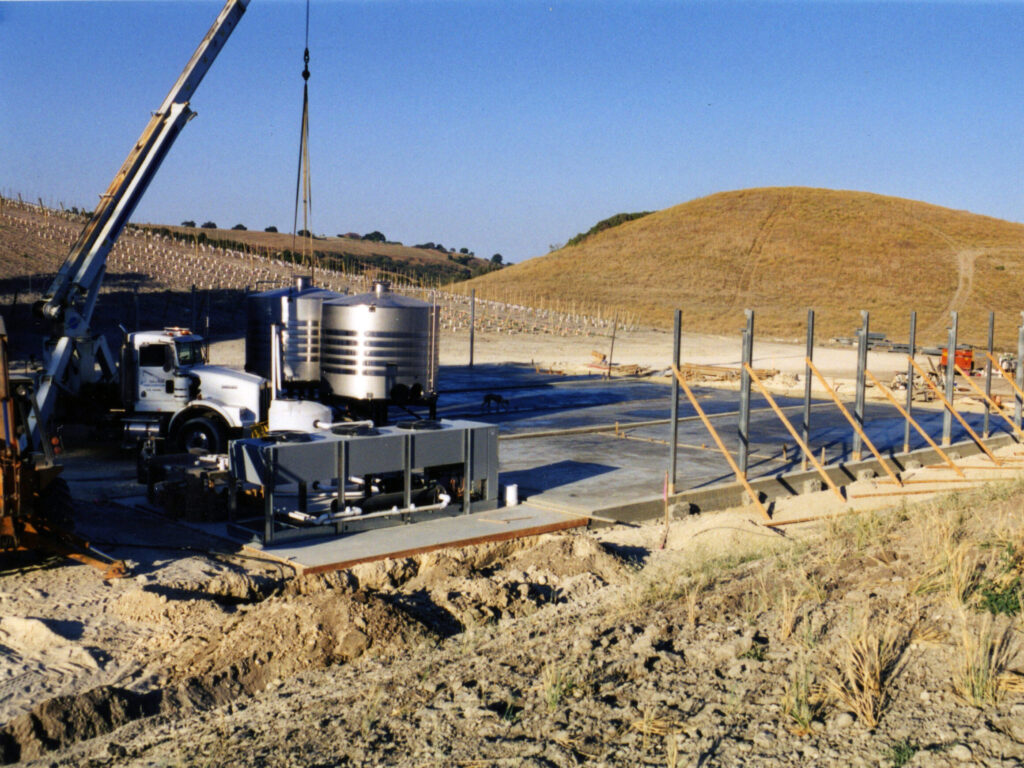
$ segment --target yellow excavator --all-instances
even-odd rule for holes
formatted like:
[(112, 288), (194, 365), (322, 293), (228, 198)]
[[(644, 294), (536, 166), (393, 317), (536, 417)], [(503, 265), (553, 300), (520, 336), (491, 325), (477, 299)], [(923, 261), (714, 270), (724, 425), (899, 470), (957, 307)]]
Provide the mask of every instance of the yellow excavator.
[(12, 379), (9, 362), (8, 339), (4, 322), (0, 316), (0, 555), (5, 560), (21, 557), (15, 553), (30, 551), (60, 555), (99, 568), (107, 579), (123, 576), (126, 572), (125, 562), (110, 558), (90, 547), (86, 541), (73, 533), (73, 506), (67, 482), (61, 475), (63, 467), (58, 463), (54, 443), (48, 435), (37, 429), (42, 439), (33, 443), (28, 417), (34, 410), (38, 413), (30, 379)]

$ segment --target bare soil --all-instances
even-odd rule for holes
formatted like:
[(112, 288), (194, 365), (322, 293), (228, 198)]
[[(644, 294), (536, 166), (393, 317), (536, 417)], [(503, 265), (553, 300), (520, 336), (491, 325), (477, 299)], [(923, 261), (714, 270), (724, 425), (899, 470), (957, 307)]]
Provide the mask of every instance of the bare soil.
[[(555, 535), (364, 565), (326, 576), (296, 577), (288, 566), (243, 556), (235, 547), (163, 518), (117, 504), (136, 490), (131, 461), (93, 447), (73, 446), (67, 462), (81, 530), (99, 547), (132, 560), (133, 576), (107, 583), (87, 567), (53, 561), (0, 574), (0, 757), (40, 765), (714, 765), (1020, 765), (1024, 760), (1024, 686), (1020, 612), (990, 614), (983, 591), (1011, 581), (1024, 565), (1024, 487), (1005, 470), (971, 474), (998, 482), (951, 496), (883, 498), (883, 481), (864, 481), (852, 489), (865, 497), (843, 506), (826, 492), (779, 501), (779, 519), (839, 514), (826, 522), (768, 530), (748, 508), (651, 524)], [(516, 349), (507, 337), (493, 347), (508, 360), (559, 352), (545, 364), (585, 362), (587, 348), (545, 347), (534, 337)], [(656, 362), (663, 334), (626, 340), (623, 353)], [(770, 359), (786, 366), (796, 348), (779, 347)], [(214, 348), (228, 362), (234, 346)], [(920, 469), (914, 479), (934, 477), (935, 470)], [(724, 342), (716, 362), (731, 361)], [(992, 685), (967, 685), (984, 674)]]
[[(888, 490), (881, 479), (854, 486), (864, 497), (844, 505), (825, 492), (779, 501), (780, 518), (829, 517), (821, 522), (769, 530), (746, 508), (640, 526), (620, 526), (464, 549), (365, 565), (327, 576), (299, 577), (285, 564), (249, 556), (231, 544), (121, 502), (138, 491), (131, 460), (68, 433), (68, 465), (79, 528), (97, 547), (132, 561), (131, 577), (106, 583), (88, 567), (58, 561), (19, 560), (0, 573), (0, 762), (59, 766), (278, 765), (771, 766), (1018, 766), (1024, 764), (1024, 666), (1020, 604), (1024, 581), (1024, 487), (1017, 471), (970, 471), (993, 484), (948, 484), (931, 496), (866, 496)], [(476, 334), (476, 361), (525, 362), (568, 372), (588, 370), (593, 351), (610, 352), (610, 329), (573, 333), (562, 319), (542, 333), (513, 333), (499, 327)], [(618, 329), (614, 360), (664, 372), (672, 340), (663, 331)], [(755, 366), (780, 369), (776, 390), (802, 390), (803, 345), (757, 343)], [(737, 365), (738, 339), (693, 335), (684, 341), (684, 361)], [(851, 394), (852, 349), (819, 350), (814, 358), (843, 396)], [(469, 334), (455, 327), (442, 341), (442, 364), (466, 362)], [(883, 380), (906, 366), (897, 356), (872, 355), (870, 366)], [(215, 362), (238, 363), (242, 347), (236, 338), (213, 346)], [(1007, 449), (1008, 465), (1022, 467), (1024, 455)], [(910, 479), (932, 479), (936, 470), (920, 469)]]

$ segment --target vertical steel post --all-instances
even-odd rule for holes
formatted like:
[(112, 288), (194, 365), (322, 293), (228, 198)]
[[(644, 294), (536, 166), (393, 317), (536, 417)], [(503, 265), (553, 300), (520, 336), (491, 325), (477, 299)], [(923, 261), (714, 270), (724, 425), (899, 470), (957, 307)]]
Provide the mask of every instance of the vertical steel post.
[(994, 347), (994, 312), (990, 311), (989, 316), (987, 347), (987, 353), (985, 369), (985, 388), (986, 400), (984, 404), (984, 415), (982, 436), (986, 438), (989, 437), (990, 427), (990, 412), (989, 401), (991, 397), (992, 368), (991, 359)]
[[(952, 321), (947, 342), (945, 396), (948, 402), (952, 404), (954, 395), (955, 385), (954, 379), (955, 375), (955, 358), (957, 342), (958, 322), (958, 312), (954, 311), (950, 313)], [(949, 409), (944, 409), (942, 445), (947, 446), (951, 444), (952, 415)]]
[[(910, 433), (911, 425), (909, 416), (911, 415), (912, 411), (914, 388), (914, 383), (916, 375), (912, 363), (908, 360), (907, 375), (907, 388), (905, 409), (908, 415), (908, 419), (905, 422), (903, 452), (906, 453), (910, 451)], [(910, 324), (908, 344), (908, 353), (910, 358), (914, 358), (916, 351), (916, 311), (912, 311), (910, 317)]]
[[(869, 334), (869, 311), (861, 310), (862, 326), (859, 332), (858, 345), (854, 417), (860, 427), (864, 429), (865, 401), (865, 371), (867, 367), (868, 340)], [(854, 430), (852, 442), (851, 457), (854, 462), (862, 459), (862, 440), (859, 432)]]
[(746, 323), (742, 339), (742, 365), (739, 412), (738, 435), (739, 435), (738, 464), (742, 476), (745, 480), (747, 476), (749, 450), (749, 431), (750, 411), (751, 379), (746, 366), (752, 366), (752, 358), (754, 327), (754, 310), (745, 309)]
[(475, 308), (476, 304), (475, 299), (475, 288), (471, 289), (470, 308), (469, 346), (469, 367), (472, 368), (474, 364), (474, 344), (475, 322)]
[[(1021, 324), (1018, 330), (1018, 338), (1017, 361), (1015, 376), (1018, 389), (1024, 390), (1024, 312), (1021, 312)], [(1022, 400), (1020, 395), (1015, 395), (1015, 425), (1019, 430), (1022, 425)]]
[[(670, 423), (671, 423), (670, 464), (668, 487), (669, 494), (674, 494), (677, 475), (678, 421), (679, 397), (680, 389), (677, 377), (672, 375), (673, 390)], [(674, 316), (674, 333), (672, 358), (674, 366), (678, 369), (681, 361), (681, 310), (677, 309)]]
[[(805, 445), (810, 446), (810, 428), (812, 381), (812, 374), (809, 362), (805, 364), (805, 376), (802, 435)], [(813, 309), (809, 309), (807, 317), (806, 358), (809, 361), (813, 359), (814, 329), (815, 314)], [(806, 471), (809, 458), (805, 451), (802, 460), (802, 469)]]
[(274, 494), (277, 464), (277, 448), (271, 445), (263, 448), (263, 454), (265, 471), (264, 498), (264, 535), (263, 544), (269, 544), (274, 541)]

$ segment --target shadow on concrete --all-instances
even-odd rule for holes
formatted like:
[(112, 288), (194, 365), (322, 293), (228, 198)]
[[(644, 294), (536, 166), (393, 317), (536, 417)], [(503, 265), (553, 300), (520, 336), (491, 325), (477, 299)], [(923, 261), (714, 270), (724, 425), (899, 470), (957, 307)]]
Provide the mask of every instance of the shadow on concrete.
[(588, 479), (617, 470), (618, 467), (590, 462), (582, 462), (570, 460), (564, 460), (555, 463), (533, 467), (529, 469), (502, 473), (502, 482), (506, 485), (517, 484), (521, 493), (540, 493), (575, 482)]

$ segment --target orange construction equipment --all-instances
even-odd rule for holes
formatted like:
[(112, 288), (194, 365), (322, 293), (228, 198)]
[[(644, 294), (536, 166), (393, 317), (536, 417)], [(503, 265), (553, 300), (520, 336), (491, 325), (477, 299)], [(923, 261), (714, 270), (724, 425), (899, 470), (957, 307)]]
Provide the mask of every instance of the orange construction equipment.
[(54, 446), (47, 437), (35, 451), (27, 425), (27, 414), (34, 405), (30, 382), (12, 384), (9, 366), (6, 328), (0, 317), (0, 554), (31, 550), (52, 552), (103, 569), (105, 579), (125, 575), (126, 569), (124, 562), (108, 558), (90, 547), (88, 543), (69, 532), (73, 524), (71, 498), (66, 481), (60, 477), (63, 467), (55, 463)]
[[(974, 359), (973, 348), (966, 346), (958, 346), (955, 353), (954, 360), (954, 365), (968, 374), (972, 373), (974, 368)], [(939, 367), (944, 374), (948, 365), (948, 347), (941, 348), (941, 357)]]

